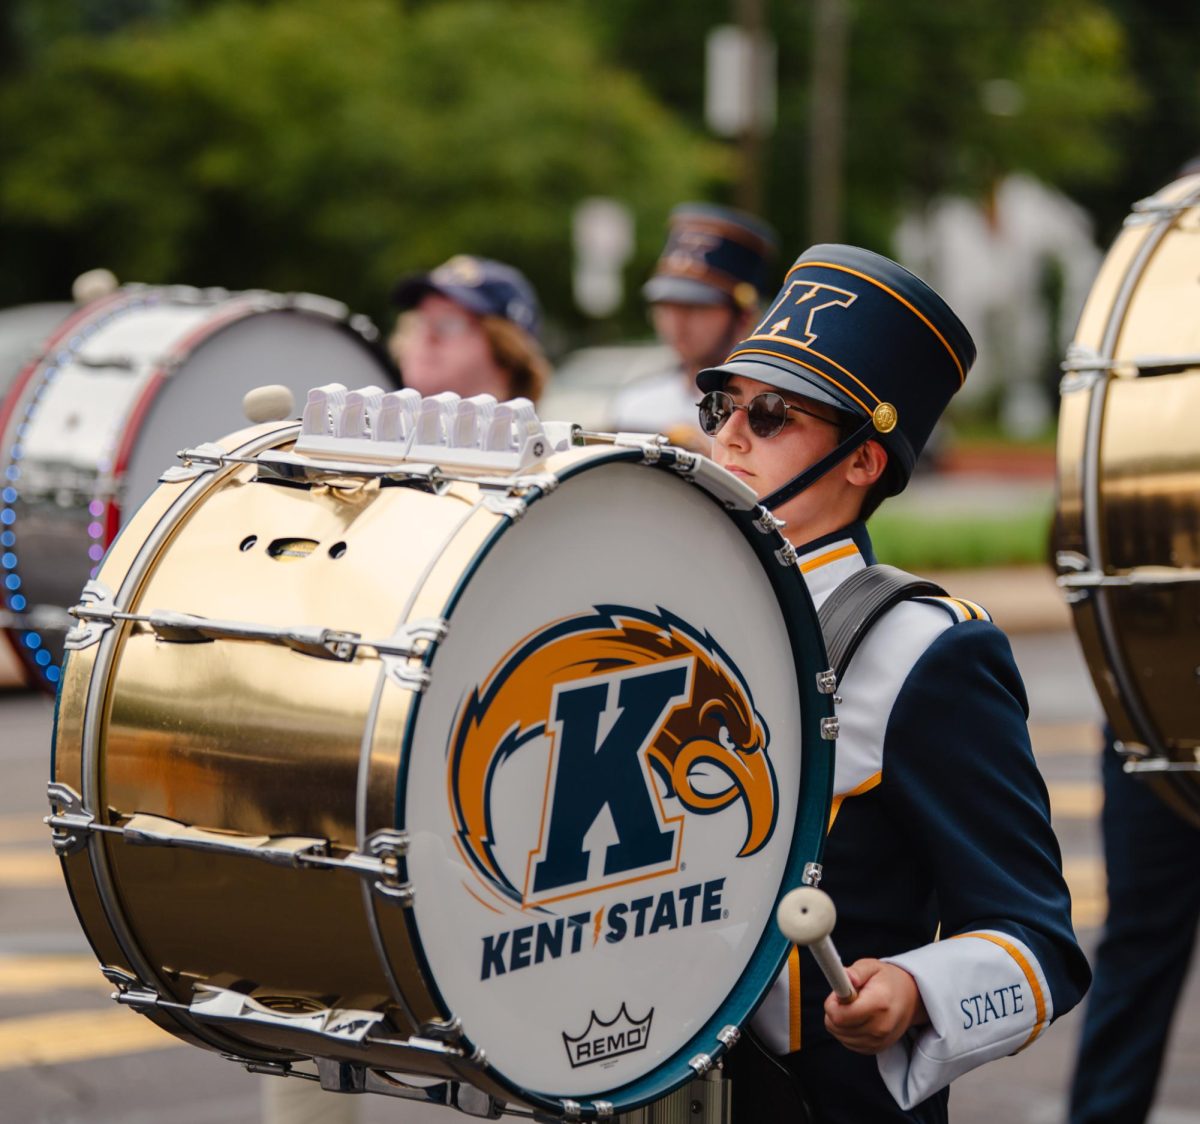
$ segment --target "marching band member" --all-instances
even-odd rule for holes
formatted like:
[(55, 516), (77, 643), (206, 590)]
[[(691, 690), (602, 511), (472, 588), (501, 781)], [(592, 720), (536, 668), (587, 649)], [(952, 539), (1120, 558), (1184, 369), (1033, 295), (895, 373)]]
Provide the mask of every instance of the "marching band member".
[(404, 384), (427, 397), (448, 390), (467, 397), (488, 392), (501, 401), (522, 396), (536, 403), (550, 377), (550, 367), (539, 342), (541, 314), (536, 294), (525, 276), (512, 266), (497, 261), (466, 255), (457, 255), (432, 271), (403, 278), (393, 290), (392, 299), (400, 312), (388, 347), (400, 368)]
[(768, 289), (770, 267), (778, 250), (774, 232), (767, 224), (743, 212), (710, 204), (688, 203), (676, 207), (670, 216), (668, 239), (651, 277), (642, 288), (657, 335), (675, 353), (676, 363), (667, 369), (645, 375), (624, 386), (614, 398), (610, 427), (619, 431), (663, 432), (678, 444), (705, 450), (708, 441), (695, 428), (695, 379), (698, 372), (721, 361), (735, 341), (743, 337), (758, 318), (761, 297)]
[[(1031, 753), (1025, 692), (1007, 640), (981, 607), (956, 597), (925, 597), (896, 604), (868, 633), (838, 686), (836, 770), (822, 885), (838, 905), (837, 945), (859, 994), (846, 1004), (831, 994), (811, 957), (795, 949), (751, 1025), (794, 1077), (818, 1122), (946, 1121), (950, 1081), (984, 1062), (1025, 1049), (1084, 995), (1091, 974), (1073, 933), (1059, 847), (1050, 826), (1048, 795)], [(822, 245), (802, 253), (763, 319), (720, 365), (699, 372), (701, 426), (712, 438), (712, 458), (748, 484), (782, 521), (818, 608), (844, 580), (875, 561), (864, 521), (883, 499), (903, 489), (929, 433), (975, 357), (974, 343), (951, 309), (922, 281), (887, 258), (854, 247)], [(799, 1120), (738, 1077), (738, 1050), (731, 1059), (735, 1121)]]

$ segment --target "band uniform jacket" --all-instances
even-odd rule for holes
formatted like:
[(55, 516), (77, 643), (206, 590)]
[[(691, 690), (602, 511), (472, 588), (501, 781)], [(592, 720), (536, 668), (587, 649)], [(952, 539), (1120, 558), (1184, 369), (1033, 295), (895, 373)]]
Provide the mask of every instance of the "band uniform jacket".
[[(870, 956), (899, 965), (914, 976), (930, 1020), (874, 1058), (849, 1052), (824, 1030), (823, 1003), (830, 990), (811, 956), (795, 949), (751, 1024), (769, 1049), (790, 1059), (820, 1120), (945, 1120), (948, 1083), (982, 1063), (1023, 1050), (1082, 998), (1091, 974), (1073, 932), (1058, 843), (1051, 829), (1047, 791), (1034, 761), (1028, 735), (1026, 695), (1007, 639), (979, 606), (953, 597), (925, 597), (901, 603), (879, 619), (858, 650), (838, 688), (836, 770), (822, 882), (838, 908), (834, 941), (845, 964)], [(875, 559), (862, 523), (804, 547), (798, 561), (817, 607), (843, 580)]]

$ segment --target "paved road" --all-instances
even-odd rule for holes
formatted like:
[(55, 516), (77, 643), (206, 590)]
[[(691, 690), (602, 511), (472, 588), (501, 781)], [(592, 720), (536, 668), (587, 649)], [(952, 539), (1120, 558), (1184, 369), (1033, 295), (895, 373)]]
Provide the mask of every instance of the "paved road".
[[(50, 703), (29, 695), (0, 696), (0, 1029), (0, 1120), (31, 1124), (259, 1124), (261, 1089), (277, 1079), (254, 1077), (218, 1056), (179, 1044), (136, 1015), (112, 1005), (73, 917), (41, 822), (51, 716)], [(1054, 632), (1019, 635), (1013, 642), (1030, 691), (1035, 748), (1050, 786), (1054, 814), (1074, 895), (1077, 928), (1090, 951), (1105, 909), (1095, 820), (1099, 805), (1095, 722), (1098, 712), (1072, 633)], [(952, 1097), (956, 1124), (1056, 1124), (1063, 1119), (1063, 1097), (1081, 1017), (1076, 1012), (1057, 1022), (1032, 1051), (988, 1066), (956, 1083)], [(1192, 973), (1153, 1124), (1200, 1124), (1200, 974)], [(358, 1124), (446, 1124), (467, 1118), (377, 1097), (345, 1099), (317, 1093), (318, 1103), (340, 1111), (310, 1115), (294, 1107), (286, 1117), (288, 1124), (331, 1123), (349, 1107)]]

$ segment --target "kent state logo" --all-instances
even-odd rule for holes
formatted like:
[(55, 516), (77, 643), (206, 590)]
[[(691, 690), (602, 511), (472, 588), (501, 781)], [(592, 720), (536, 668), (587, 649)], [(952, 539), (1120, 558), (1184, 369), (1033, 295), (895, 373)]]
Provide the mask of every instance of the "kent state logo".
[[(621, 606), (596, 606), (592, 611), (547, 625), (518, 643), (462, 704), (449, 740), (448, 787), (451, 814), (459, 848), (475, 875), (491, 890), (519, 907), (536, 906), (678, 871), (686, 815), (745, 814), (745, 834), (737, 857), (753, 856), (771, 840), (777, 817), (777, 784), (768, 752), (769, 732), (755, 706), (746, 680), (715, 640), (663, 609), (652, 612)], [(534, 798), (538, 821), (520, 847), (495, 837), (493, 791), (502, 770), (531, 745), (550, 747), (543, 789)], [(586, 837), (606, 813), (609, 843), (593, 856)]]

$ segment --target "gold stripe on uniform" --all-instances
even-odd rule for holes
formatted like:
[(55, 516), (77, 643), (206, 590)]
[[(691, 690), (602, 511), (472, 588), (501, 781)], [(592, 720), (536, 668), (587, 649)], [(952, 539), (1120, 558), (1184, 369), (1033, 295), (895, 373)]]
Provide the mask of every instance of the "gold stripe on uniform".
[(948, 939), (959, 939), (971, 937), (989, 941), (1007, 952), (1022, 970), (1034, 996), (1035, 1002), (1035, 1024), (1029, 1036), (1019, 1049), (1024, 1049), (1036, 1039), (1044, 1027), (1046, 1011), (1044, 996), (1031, 965), (1018, 948), (1009, 941), (995, 934), (982, 932), (970, 932), (962, 934), (958, 934)]
[(852, 789), (844, 793), (834, 795), (832, 800), (829, 821), (827, 831), (831, 830), (838, 815), (842, 803), (845, 799), (865, 794), (870, 791), (881, 783), (882, 775), (881, 771), (876, 773)]
[(801, 983), (799, 947), (794, 945), (788, 955), (789, 1039), (789, 1052), (793, 1053), (801, 1049)]
[(849, 544), (831, 549), (813, 558), (800, 562), (799, 567), (802, 573), (809, 573), (828, 564), (851, 556), (858, 553), (858, 547), (853, 542)]

